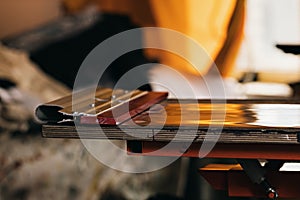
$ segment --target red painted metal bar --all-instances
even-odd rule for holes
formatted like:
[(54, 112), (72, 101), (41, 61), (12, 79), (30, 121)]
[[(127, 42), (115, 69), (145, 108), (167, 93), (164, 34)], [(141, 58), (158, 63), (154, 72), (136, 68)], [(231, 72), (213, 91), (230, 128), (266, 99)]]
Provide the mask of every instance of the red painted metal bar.
[[(296, 144), (257, 144), (259, 143), (251, 144), (235, 144), (217, 143), (212, 150), (207, 154), (206, 158), (221, 158), (262, 159), (286, 160), (295, 161), (300, 161), (300, 145)], [(169, 143), (152, 141), (150, 142), (137, 142), (127, 141), (128, 152), (131, 154), (154, 156), (174, 156), (195, 157), (199, 157), (199, 153), (202, 143), (192, 143), (187, 150), (184, 143), (178, 143), (178, 145), (174, 145), (174, 148), (170, 147), (165, 149), (163, 147)]]

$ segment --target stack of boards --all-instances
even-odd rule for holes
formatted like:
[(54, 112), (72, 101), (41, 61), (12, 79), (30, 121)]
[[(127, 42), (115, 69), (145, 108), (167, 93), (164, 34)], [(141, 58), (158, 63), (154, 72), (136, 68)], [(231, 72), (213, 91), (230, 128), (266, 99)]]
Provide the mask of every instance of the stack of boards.
[(107, 88), (99, 88), (96, 90), (86, 89), (72, 94), (57, 100), (38, 106), (36, 113), (37, 118), (44, 122), (42, 129), (43, 137), (68, 138), (107, 139), (142, 141), (159, 141), (166, 142), (170, 141), (187, 142), (201, 142), (209, 140), (213, 141), (217, 138), (219, 143), (261, 143), (298, 144), (300, 140), (300, 100), (283, 100), (285, 99), (271, 100), (266, 99), (258, 100), (199, 100), (177, 99), (167, 99), (168, 93), (164, 92), (153, 92), (136, 90), (130, 91), (119, 89), (114, 90)]

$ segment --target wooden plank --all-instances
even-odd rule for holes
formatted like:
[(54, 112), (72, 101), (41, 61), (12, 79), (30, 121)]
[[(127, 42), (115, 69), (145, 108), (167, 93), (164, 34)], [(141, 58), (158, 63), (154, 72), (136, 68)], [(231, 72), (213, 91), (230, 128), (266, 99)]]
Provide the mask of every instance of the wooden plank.
[[(135, 140), (144, 141), (167, 142), (172, 141), (177, 130), (167, 128), (159, 131), (158, 133), (156, 129), (148, 128), (143, 128), (139, 127), (133, 128), (124, 125), (118, 126), (101, 126), (101, 128), (97, 125), (84, 125), (76, 127), (81, 131), (81, 138), (105, 139), (126, 140)], [(298, 144), (298, 135), (295, 131), (288, 130), (253, 130), (231, 129), (229, 130), (223, 130), (218, 140), (219, 143), (240, 143), (244, 144), (249, 143), (256, 143), (263, 144), (267, 143), (278, 144)], [(43, 137), (66, 138), (79, 138), (78, 131), (74, 124), (69, 125), (59, 124), (46, 124), (42, 126), (42, 133)], [(196, 135), (189, 133), (189, 130), (186, 130), (179, 135), (174, 141), (179, 142), (201, 142), (210, 140), (214, 141), (216, 136), (214, 132), (210, 133), (205, 129), (200, 129), (196, 131)], [(133, 137), (134, 135), (138, 138)]]

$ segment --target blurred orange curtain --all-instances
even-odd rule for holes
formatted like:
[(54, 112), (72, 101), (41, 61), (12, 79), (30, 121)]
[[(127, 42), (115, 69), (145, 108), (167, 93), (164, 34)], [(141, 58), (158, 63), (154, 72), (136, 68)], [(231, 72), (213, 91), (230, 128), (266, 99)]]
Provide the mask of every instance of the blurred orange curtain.
[[(244, 16), (244, 0), (160, 0), (149, 0), (151, 5), (153, 15), (157, 26), (168, 28), (178, 31), (194, 39), (202, 46), (213, 61), (218, 61), (216, 63), (219, 68), (222, 75), (225, 76), (229, 74), (234, 62), (234, 60), (238, 51), (237, 51), (242, 39), (242, 35)], [(204, 74), (208, 71), (212, 63), (210, 59), (207, 59), (199, 53), (193, 51), (188, 44), (176, 44), (182, 46), (187, 52), (188, 58), (192, 60), (198, 59), (202, 60), (201, 65), (195, 70), (186, 60), (168, 53), (164, 53), (160, 52), (159, 56), (162, 63), (176, 68), (182, 71)], [(226, 48), (226, 52), (222, 52), (222, 48)], [(172, 43), (176, 43), (176, 41), (168, 41)], [(168, 38), (163, 38), (163, 40), (168, 40)], [(230, 39), (228, 36), (230, 32)]]
[[(105, 12), (122, 14), (130, 16), (134, 22), (141, 26), (153, 26), (167, 28), (180, 32), (192, 38), (201, 45), (213, 61), (215, 61), (221, 72), (225, 77), (230, 71), (232, 66), (242, 39), (242, 35), (244, 16), (244, 0), (154, 0), (76, 0), (82, 3), (82, 1), (94, 1), (98, 3), (100, 11)], [(205, 74), (209, 69), (211, 65), (211, 60), (203, 57), (192, 49), (188, 44), (177, 44), (186, 51), (186, 56), (188, 60), (199, 59), (201, 64), (196, 70), (184, 59), (177, 55), (168, 52), (157, 50), (146, 50), (147, 56), (155, 57), (159, 59), (161, 63), (171, 66), (181, 71), (195, 73)], [(170, 41), (169, 38), (154, 38), (150, 36), (146, 36), (145, 41), (150, 42), (154, 39), (162, 42), (166, 44), (174, 45), (175, 41)], [(75, 1), (73, 0), (64, 0), (67, 1)]]

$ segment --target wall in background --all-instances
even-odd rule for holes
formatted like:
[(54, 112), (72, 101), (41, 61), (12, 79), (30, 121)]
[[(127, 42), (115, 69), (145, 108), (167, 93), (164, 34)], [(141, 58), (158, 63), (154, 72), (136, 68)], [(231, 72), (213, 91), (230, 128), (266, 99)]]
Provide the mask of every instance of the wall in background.
[(37, 26), (48, 22), (62, 15), (61, 0), (24, 0), (20, 1), (14, 0), (6, 1), (8, 0), (0, 0), (0, 39), (6, 37), (23, 32), (24, 31), (31, 29)]

